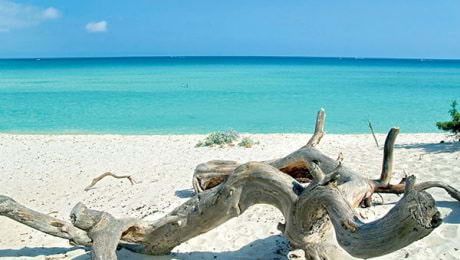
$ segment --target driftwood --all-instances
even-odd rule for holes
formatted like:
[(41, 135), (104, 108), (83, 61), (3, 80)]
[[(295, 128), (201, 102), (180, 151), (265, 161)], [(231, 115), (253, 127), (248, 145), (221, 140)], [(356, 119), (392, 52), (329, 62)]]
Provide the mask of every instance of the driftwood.
[(372, 124), (370, 120), (368, 120), (368, 125), (371, 131), (371, 133), (376, 144), (377, 148), (379, 148), (379, 144), (374, 132), (374, 130)]
[[(384, 255), (404, 247), (430, 234), (442, 222), (433, 198), (424, 190), (435, 187), (444, 189), (455, 199), (460, 201), (460, 191), (442, 182), (424, 182), (417, 184), (413, 175), (394, 185), (390, 184), (392, 173), (393, 145), (399, 130), (395, 128), (390, 131), (385, 146), (383, 168), (379, 180), (368, 180), (342, 164), (341, 159), (335, 160), (323, 154), (315, 148), (324, 134), (323, 128), (325, 115), (324, 111), (319, 111), (315, 133), (305, 146), (283, 158), (260, 162), (250, 162), (242, 164), (232, 161), (211, 161), (197, 166), (193, 179), (193, 186), (197, 192), (195, 196), (165, 216), (155, 221), (147, 221), (132, 218), (118, 219), (105, 212), (88, 209), (85, 205), (78, 203), (71, 212), (69, 223), (32, 210), (25, 207), (8, 197), (0, 196), (0, 214), (48, 234), (66, 239), (75, 244), (90, 246), (93, 259), (116, 259), (116, 249), (122, 247), (140, 253), (154, 255), (168, 254), (176, 246), (192, 238), (215, 228), (230, 219), (240, 215), (251, 206), (257, 204), (269, 204), (279, 209), (284, 216), (286, 222), (278, 224), (278, 229), (286, 236), (293, 248), (300, 248), (304, 250), (308, 259), (328, 259), (328, 243), (324, 239), (326, 232), (334, 230), (340, 246), (351, 255), (360, 258), (369, 258)], [(373, 193), (385, 193), (404, 194), (398, 203), (383, 217), (367, 224), (362, 221), (353, 209), (361, 205), (370, 206), (370, 199)]]
[(101, 175), (93, 179), (91, 183), (83, 190), (86, 191), (87, 191), (94, 187), (96, 184), (104, 178), (109, 176), (117, 179), (121, 179), (125, 178), (129, 180), (132, 186), (133, 184), (134, 186), (135, 182), (131, 176), (119, 176), (114, 174), (110, 172), (106, 172)]

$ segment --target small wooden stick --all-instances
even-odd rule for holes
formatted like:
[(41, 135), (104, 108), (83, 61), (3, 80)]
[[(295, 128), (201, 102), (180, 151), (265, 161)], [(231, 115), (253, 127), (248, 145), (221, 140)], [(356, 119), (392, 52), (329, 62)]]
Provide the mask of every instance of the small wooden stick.
[(377, 147), (378, 148), (379, 148), (379, 144), (374, 132), (374, 129), (373, 128), (370, 120), (368, 120), (368, 124), (372, 134)]
[(125, 178), (129, 180), (133, 186), (135, 183), (131, 176), (118, 176), (110, 172), (105, 172), (105, 173), (97, 177), (92, 180), (91, 184), (84, 189), (86, 191), (90, 190), (95, 184), (104, 178), (108, 176), (110, 176), (114, 178), (119, 179)]

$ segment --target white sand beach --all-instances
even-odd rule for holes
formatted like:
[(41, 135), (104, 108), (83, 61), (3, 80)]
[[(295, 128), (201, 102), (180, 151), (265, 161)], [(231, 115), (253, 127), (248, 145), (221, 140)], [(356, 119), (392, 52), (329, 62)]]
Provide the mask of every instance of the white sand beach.
[[(22, 135), (0, 134), (0, 194), (6, 195), (31, 208), (67, 220), (71, 209), (78, 202), (84, 202), (88, 207), (109, 212), (117, 217), (130, 216), (149, 219), (155, 219), (167, 213), (194, 195), (191, 180), (195, 165), (214, 159), (227, 159), (242, 162), (264, 160), (282, 157), (297, 149), (308, 141), (310, 134), (263, 134), (246, 135), (261, 143), (252, 148), (232, 147), (194, 148), (195, 144), (206, 136), (194, 135), (122, 136), (118, 135)], [(271, 206), (258, 205), (251, 208), (238, 218), (233, 219), (213, 230), (190, 240), (175, 248), (172, 255), (160, 257), (138, 255), (124, 250), (119, 252), (119, 259), (286, 259), (291, 258), (302, 259), (302, 251), (289, 252), (288, 242), (276, 228), (278, 222), (284, 221), (281, 213)], [(447, 138), (445, 134), (401, 134), (396, 141), (393, 182), (399, 182), (406, 172), (417, 176), (418, 181), (442, 180), (460, 190), (460, 143), (439, 143)], [(67, 241), (41, 233), (4, 217), (0, 217), (0, 259), (89, 259), (89, 254), (84, 248), (70, 246)], [(432, 189), (428, 192), (433, 195), (444, 220), (443, 224), (427, 237), (403, 249), (378, 259), (460, 259), (460, 203), (453, 200), (444, 190)], [(377, 178), (380, 174), (383, 150), (377, 148), (371, 135), (338, 135), (326, 134), (318, 148), (335, 159), (340, 151), (344, 154), (344, 165), (371, 178)], [(366, 209), (358, 209), (367, 222), (384, 215), (398, 199), (398, 195), (383, 195), (384, 204)], [(85, 192), (84, 188), (97, 176), (108, 171), (118, 174), (131, 175), (138, 183), (132, 186), (127, 180), (107, 178), (98, 183), (95, 188)], [(337, 251), (336, 259), (354, 259), (342, 251)], [(378, 134), (378, 139), (382, 147), (386, 135)], [(375, 202), (381, 201), (380, 196), (375, 196)]]

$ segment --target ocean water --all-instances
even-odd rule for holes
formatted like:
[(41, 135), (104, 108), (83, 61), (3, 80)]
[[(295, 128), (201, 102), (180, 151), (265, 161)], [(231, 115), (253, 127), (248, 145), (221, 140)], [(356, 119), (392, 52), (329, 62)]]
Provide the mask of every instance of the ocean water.
[(167, 134), (208, 133), (212, 131), (233, 129), (237, 131), (255, 133), (312, 132), (317, 111), (323, 106), (327, 112), (326, 129), (328, 133), (369, 133), (368, 120), (372, 122), (376, 132), (387, 132), (392, 126), (400, 126), (403, 133), (436, 132), (435, 121), (449, 119), (448, 111), (450, 102), (455, 99), (460, 100), (460, 61), (366, 59), (256, 57), (161, 57), (155, 58), (90, 58), (68, 59), (30, 59), (0, 60), (0, 133), (70, 133)]

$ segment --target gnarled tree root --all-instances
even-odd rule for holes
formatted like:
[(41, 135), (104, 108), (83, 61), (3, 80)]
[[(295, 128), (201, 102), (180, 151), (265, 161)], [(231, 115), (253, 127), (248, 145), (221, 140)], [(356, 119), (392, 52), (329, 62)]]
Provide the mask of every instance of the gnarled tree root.
[[(313, 259), (328, 259), (328, 244), (324, 239), (325, 233), (333, 228), (340, 246), (354, 257), (367, 258), (384, 255), (404, 247), (428, 235), (442, 223), (433, 198), (423, 190), (435, 187), (443, 188), (455, 199), (460, 200), (460, 192), (454, 188), (441, 182), (428, 182), (416, 184), (414, 176), (409, 177), (399, 184), (391, 185), (389, 181), (391, 177), (392, 149), (398, 130), (391, 130), (385, 146), (384, 165), (380, 180), (370, 180), (347, 168), (339, 161), (329, 158), (314, 147), (323, 136), (324, 110), (318, 114), (317, 130), (311, 142), (288, 156), (275, 160), (241, 164), (231, 161), (215, 161), (197, 166), (193, 185), (198, 194), (165, 216), (155, 221), (146, 221), (132, 218), (118, 219), (105, 212), (92, 210), (80, 203), (75, 206), (71, 213), (71, 224), (27, 208), (8, 197), (0, 196), (0, 215), (5, 216), (48, 234), (66, 239), (73, 243), (92, 247), (92, 259), (116, 259), (116, 247), (123, 247), (136, 252), (153, 255), (168, 254), (175, 247), (192, 238), (215, 228), (230, 219), (240, 215), (251, 206), (257, 204), (269, 204), (280, 210), (286, 222), (278, 227), (288, 239), (293, 247), (305, 250), (307, 257)], [(360, 220), (354, 209), (370, 198), (374, 192), (387, 192), (404, 194), (398, 203), (383, 217), (370, 223), (365, 223)]]

